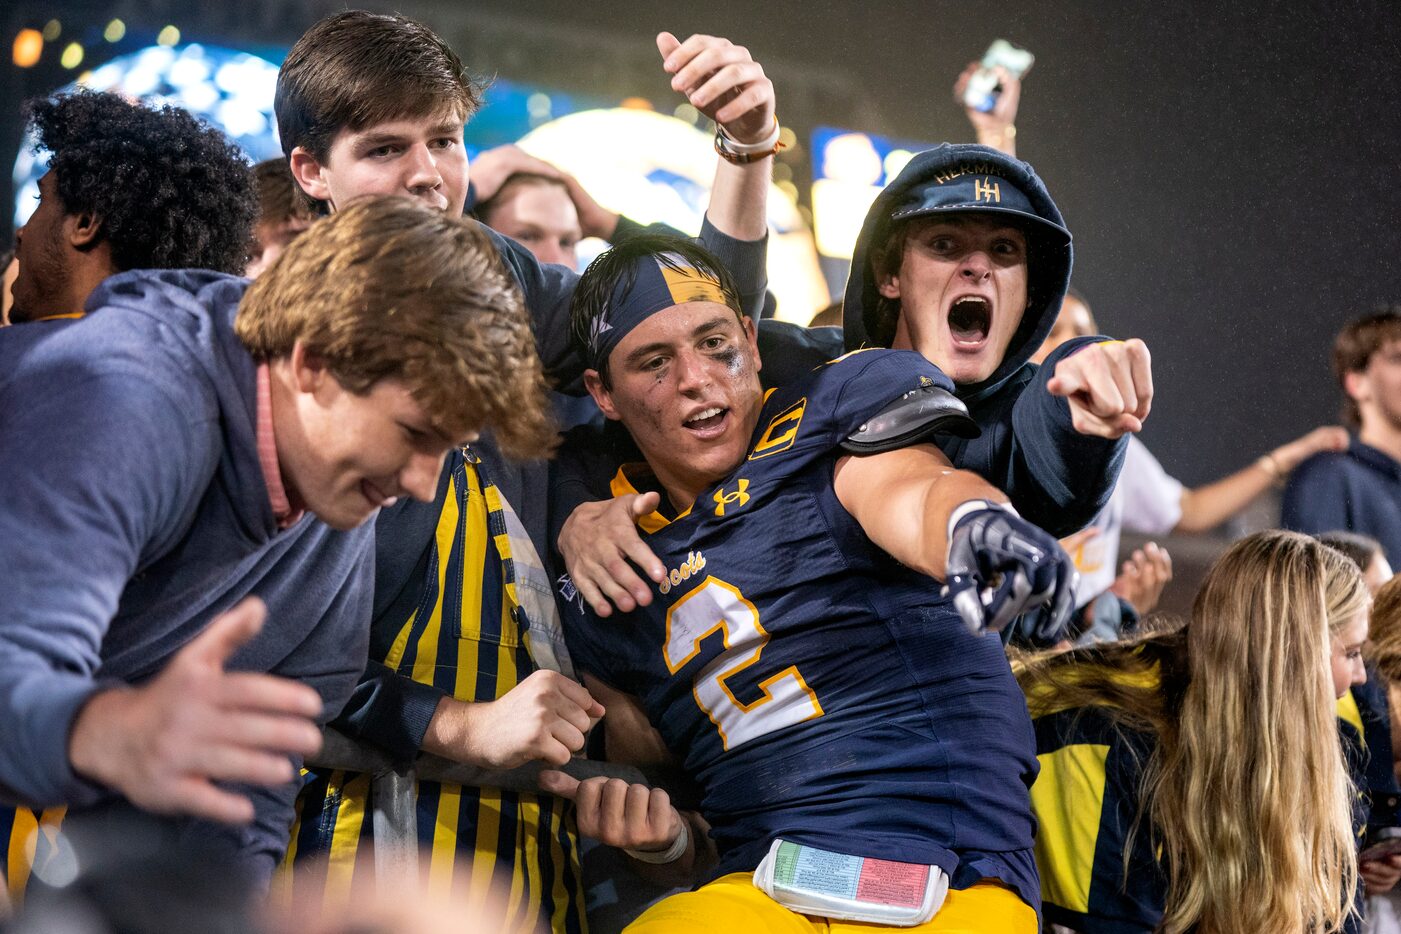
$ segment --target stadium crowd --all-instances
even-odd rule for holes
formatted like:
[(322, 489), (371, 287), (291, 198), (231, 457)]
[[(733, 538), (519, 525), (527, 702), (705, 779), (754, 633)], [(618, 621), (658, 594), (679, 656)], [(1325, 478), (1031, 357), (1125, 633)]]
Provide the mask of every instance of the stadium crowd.
[[(859, 233), (843, 300), (807, 329), (768, 317), (765, 199), (780, 134), (775, 86), (745, 48), (720, 37), (657, 35), (658, 62), (678, 96), (716, 123), (714, 187), (698, 238), (612, 213), (562, 170), (509, 145), (467, 160), (462, 136), (484, 93), (452, 49), (426, 26), (400, 16), (347, 10), (317, 22), (280, 68), (275, 109), (284, 157), (253, 166), (223, 134), (181, 111), (78, 90), (25, 105), (49, 169), (6, 267), (0, 366), (0, 824), (7, 931), (864, 931), (893, 926), (931, 932), (1401, 932), (1401, 735), (1401, 583), (1390, 579), (1401, 554), (1401, 313), (1387, 309), (1347, 325), (1332, 347), (1347, 426), (1321, 426), (1196, 489), (1171, 477), (1136, 435), (1152, 415), (1155, 362), (1143, 340), (1105, 337), (1072, 280), (1072, 233), (1044, 182), (1014, 152), (1021, 80), (1002, 70), (992, 110), (966, 109), (976, 139), (919, 153), (876, 198)], [(1156, 612), (1175, 565), (1161, 540), (1120, 552), (1121, 534), (1195, 536), (1215, 530), (1282, 486), (1281, 525), (1224, 543), (1183, 619)], [(576, 245), (587, 236), (610, 244), (581, 274)]]

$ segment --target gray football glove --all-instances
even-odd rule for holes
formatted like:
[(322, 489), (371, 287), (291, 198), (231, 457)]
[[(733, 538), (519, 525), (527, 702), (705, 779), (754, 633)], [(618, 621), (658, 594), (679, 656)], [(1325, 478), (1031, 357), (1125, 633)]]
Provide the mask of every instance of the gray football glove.
[(945, 591), (970, 629), (976, 633), (986, 630), (1003, 633), (1014, 643), (1036, 647), (1049, 647), (1064, 638), (1073, 608), (1077, 574), (1070, 558), (1051, 535), (1019, 517), (1010, 509), (986, 501), (982, 507), (957, 513), (950, 534)]

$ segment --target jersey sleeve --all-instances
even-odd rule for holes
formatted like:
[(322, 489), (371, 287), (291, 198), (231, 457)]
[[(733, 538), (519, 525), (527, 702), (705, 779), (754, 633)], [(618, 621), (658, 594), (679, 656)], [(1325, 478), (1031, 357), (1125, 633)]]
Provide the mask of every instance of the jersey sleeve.
[(556, 603), (559, 607), (566, 647), (577, 675), (589, 674), (610, 686), (626, 693), (637, 693), (626, 678), (618, 655), (608, 650), (611, 645), (626, 650), (637, 646), (622, 646), (620, 640), (629, 640), (630, 614), (616, 613), (605, 619), (598, 618), (578, 592), (568, 574), (558, 567), (554, 571)]
[(852, 352), (821, 365), (796, 384), (774, 391), (766, 402), (760, 422), (764, 427), (752, 450), (750, 461), (785, 451), (819, 453), (838, 446), (874, 416), (909, 393), (933, 386), (952, 393), (954, 386), (938, 367), (913, 351), (870, 349)]

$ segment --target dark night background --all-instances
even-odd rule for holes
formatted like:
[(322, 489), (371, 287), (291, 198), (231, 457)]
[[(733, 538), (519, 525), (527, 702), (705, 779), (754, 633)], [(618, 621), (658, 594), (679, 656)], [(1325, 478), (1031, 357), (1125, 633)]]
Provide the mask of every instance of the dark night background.
[[(439, 29), (475, 71), (572, 91), (649, 97), (667, 111), (676, 100), (663, 79), (651, 36), (660, 30), (722, 34), (750, 47), (777, 84), (780, 115), (802, 138), (823, 123), (918, 140), (969, 139), (972, 132), (949, 94), (953, 78), (995, 38), (1003, 37), (1036, 53), (1017, 122), (1019, 153), (1045, 177), (1076, 237), (1076, 278), (1108, 334), (1143, 337), (1153, 351), (1157, 400), (1144, 437), (1171, 473), (1194, 485), (1244, 465), (1260, 453), (1336, 416), (1338, 396), (1326, 362), (1332, 335), (1348, 318), (1401, 298), (1401, 183), (1396, 174), (1401, 155), (1401, 15), (1393, 3), (1125, 5), (1084, 1), (1025, 4), (926, 2), (639, 2), (598, 5), (540, 0), (406, 0), (364, 5), (414, 16)], [(132, 32), (178, 24), (184, 39), (258, 50), (288, 46), (311, 21), (344, 5), (317, 0), (181, 3), (8, 1), (0, 14), (6, 52), (17, 30), (61, 16), (67, 28), (122, 17)], [(73, 78), (50, 61), (23, 72), (5, 58), (0, 93), (0, 236), (10, 237), (11, 170), (20, 134), (18, 103)]]

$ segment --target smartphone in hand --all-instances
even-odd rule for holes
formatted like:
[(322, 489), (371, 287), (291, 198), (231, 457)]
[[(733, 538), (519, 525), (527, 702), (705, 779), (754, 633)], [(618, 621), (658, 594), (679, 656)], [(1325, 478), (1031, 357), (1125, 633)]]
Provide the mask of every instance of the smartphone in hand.
[(1001, 90), (996, 69), (1002, 67), (1014, 77), (1019, 79), (1027, 73), (1034, 62), (1034, 55), (1027, 50), (1019, 48), (1000, 38), (991, 44), (983, 57), (978, 69), (969, 80), (963, 96), (964, 105), (985, 113), (993, 110)]

